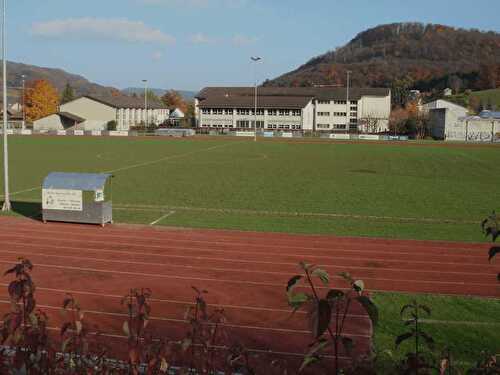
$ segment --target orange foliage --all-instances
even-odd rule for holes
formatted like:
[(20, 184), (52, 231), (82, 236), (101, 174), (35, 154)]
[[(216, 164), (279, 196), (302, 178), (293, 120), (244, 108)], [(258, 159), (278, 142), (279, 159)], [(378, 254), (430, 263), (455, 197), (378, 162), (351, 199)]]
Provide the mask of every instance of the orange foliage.
[(59, 101), (59, 95), (56, 88), (49, 82), (45, 80), (36, 80), (28, 83), (25, 92), (26, 117), (29, 121), (33, 121), (55, 113), (58, 111)]
[(161, 99), (163, 103), (169, 107), (174, 108), (179, 108), (182, 112), (187, 113), (188, 108), (188, 104), (184, 99), (178, 92), (174, 90), (170, 90), (163, 95)]

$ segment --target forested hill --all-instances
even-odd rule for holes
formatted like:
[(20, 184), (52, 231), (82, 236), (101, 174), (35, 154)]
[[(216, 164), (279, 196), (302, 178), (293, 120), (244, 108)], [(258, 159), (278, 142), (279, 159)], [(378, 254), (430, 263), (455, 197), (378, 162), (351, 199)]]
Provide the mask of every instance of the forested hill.
[[(67, 82), (74, 88), (76, 95), (85, 95), (92, 94), (104, 97), (119, 94), (118, 90), (111, 87), (107, 87), (94, 83), (79, 75), (72, 74), (60, 69), (41, 67), (14, 62), (8, 62), (7, 70), (8, 74), (7, 79), (7, 83), (9, 88), (21, 87), (22, 83), (22, 75), (25, 75), (27, 82), (35, 80), (47, 80), (58, 89), (60, 94), (63, 90)], [(20, 90), (10, 89), (9, 96), (18, 96)]]
[[(281, 76), (271, 81), (266, 81), (264, 85), (277, 86), (309, 86), (323, 84), (345, 84), (347, 69), (352, 71), (353, 86), (362, 87), (391, 87), (395, 80), (404, 79), (411, 81), (416, 88), (427, 89), (434, 89), (436, 85), (443, 86), (457, 85), (461, 88), (482, 89), (494, 88), (500, 84), (500, 33), (460, 29), (441, 25), (414, 23), (398, 23), (379, 26), (360, 33), (346, 45), (314, 58), (296, 70)], [(481, 70), (488, 70), (481, 77)], [(496, 69), (496, 74), (489, 74)]]

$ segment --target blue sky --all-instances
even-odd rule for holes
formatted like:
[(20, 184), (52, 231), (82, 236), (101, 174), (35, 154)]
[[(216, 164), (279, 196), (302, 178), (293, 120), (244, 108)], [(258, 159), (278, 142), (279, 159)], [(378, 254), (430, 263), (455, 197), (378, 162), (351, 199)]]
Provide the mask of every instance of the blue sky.
[(312, 57), (344, 44), (361, 31), (379, 24), (408, 21), (439, 23), (460, 27), (500, 31), (500, 0), (419, 0), (148, 0), (8, 0), (8, 60), (44, 66), (61, 68), (82, 75), (94, 82), (117, 87), (141, 86), (141, 79), (148, 79), (154, 87), (196, 90), (209, 85), (247, 85), (253, 82), (253, 71), (250, 64), (250, 56), (257, 55), (264, 58), (256, 71), (259, 81), (277, 76), (301, 65)]

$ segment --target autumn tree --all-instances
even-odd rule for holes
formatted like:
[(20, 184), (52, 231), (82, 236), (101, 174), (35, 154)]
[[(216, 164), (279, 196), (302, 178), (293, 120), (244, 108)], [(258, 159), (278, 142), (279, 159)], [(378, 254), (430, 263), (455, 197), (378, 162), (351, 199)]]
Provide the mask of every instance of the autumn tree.
[(74, 90), (70, 83), (68, 81), (65, 87), (61, 96), (61, 104), (64, 104), (69, 102), (75, 99), (75, 95)]
[(169, 90), (171, 91), (168, 91), (163, 95), (161, 99), (162, 101), (167, 107), (172, 108), (179, 108), (183, 113), (187, 113), (188, 109), (188, 105), (180, 93), (174, 90)]
[(59, 96), (56, 88), (49, 82), (45, 80), (36, 80), (28, 83), (25, 92), (25, 96), (26, 116), (29, 121), (34, 121), (41, 118), (55, 113), (58, 111), (59, 101)]

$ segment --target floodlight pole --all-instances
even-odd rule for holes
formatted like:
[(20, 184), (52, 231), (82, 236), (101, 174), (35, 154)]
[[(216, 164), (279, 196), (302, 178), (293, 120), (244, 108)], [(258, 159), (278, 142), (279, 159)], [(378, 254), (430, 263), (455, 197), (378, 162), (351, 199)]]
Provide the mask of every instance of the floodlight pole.
[(2, 58), (3, 80), (3, 140), (4, 162), (4, 201), (2, 211), (11, 211), (11, 206), (9, 190), (9, 172), (8, 168), (9, 164), (8, 159), (8, 139), (7, 135), (8, 121), (7, 98), (7, 80), (6, 47), (5, 27), (6, 21), (6, 0), (2, 0)]
[(145, 111), (145, 129), (149, 128), (148, 127), (148, 109), (147, 92), (147, 80), (143, 80), (144, 84), (144, 88), (145, 104), (144, 103)]
[(257, 109), (258, 105), (257, 98), (258, 93), (257, 78), (257, 62), (261, 60), (261, 58), (259, 57), (251, 57), (251, 61), (255, 62), (254, 63), (254, 140), (256, 143), (257, 139)]
[(22, 128), (24, 131), (26, 124), (26, 120), (25, 101), (25, 81), (26, 75), (23, 74), (21, 77), (22, 77), (22, 105), (23, 117)]
[(349, 97), (350, 92), (350, 77), (351, 71), (348, 70), (347, 73), (346, 93), (346, 129), (348, 129), (350, 133), (350, 103)]

